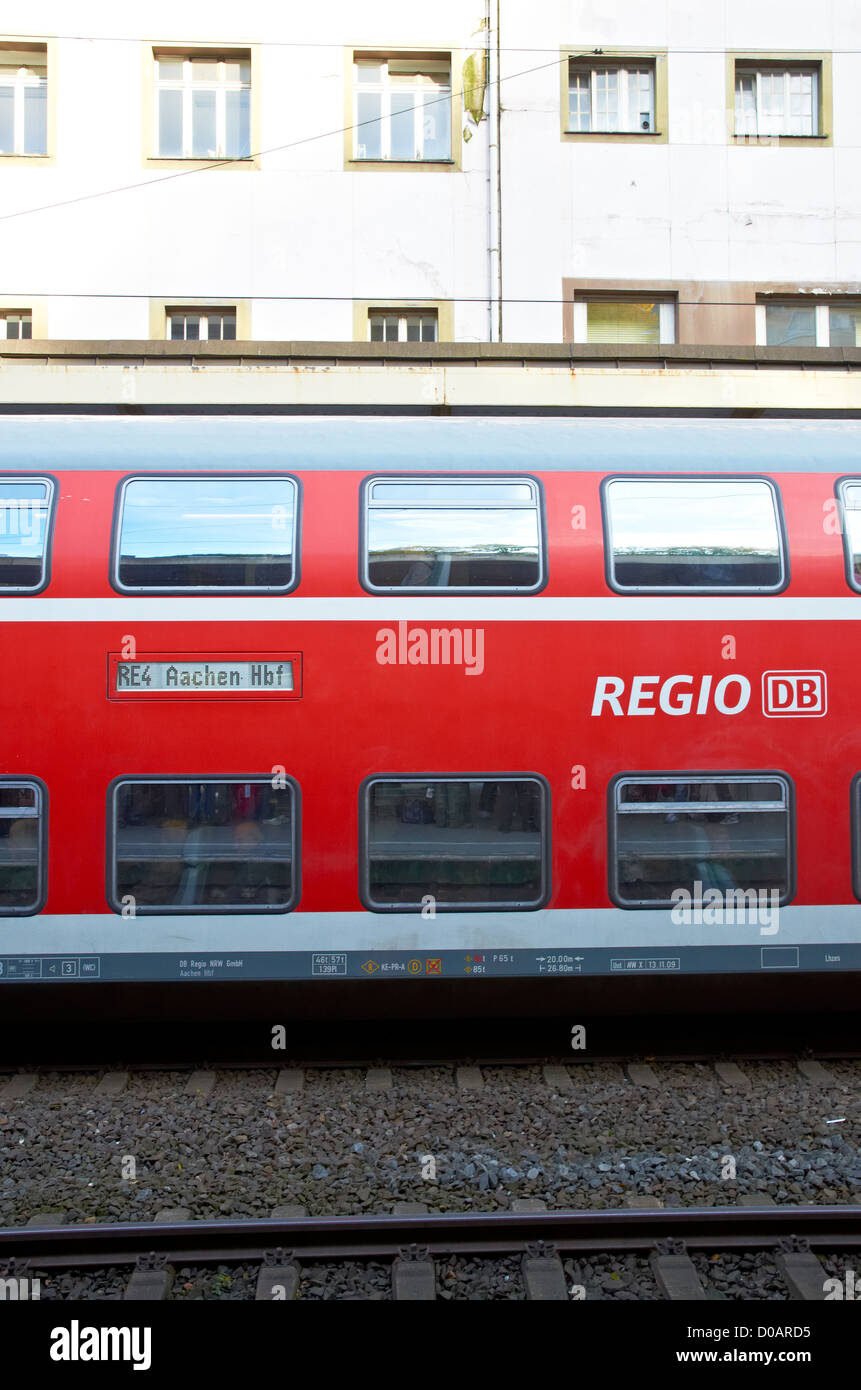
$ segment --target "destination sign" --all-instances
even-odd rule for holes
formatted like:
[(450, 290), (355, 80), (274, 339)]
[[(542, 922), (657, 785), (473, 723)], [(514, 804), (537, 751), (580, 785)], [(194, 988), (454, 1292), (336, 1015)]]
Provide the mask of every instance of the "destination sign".
[(296, 698), (301, 692), (298, 676), (300, 659), (298, 654), (249, 656), (233, 659), (222, 654), (167, 657), (160, 653), (152, 656), (141, 654), (134, 660), (111, 654), (110, 662), (109, 693), (112, 698), (133, 698), (147, 695), (220, 697), (254, 697), (277, 696)]

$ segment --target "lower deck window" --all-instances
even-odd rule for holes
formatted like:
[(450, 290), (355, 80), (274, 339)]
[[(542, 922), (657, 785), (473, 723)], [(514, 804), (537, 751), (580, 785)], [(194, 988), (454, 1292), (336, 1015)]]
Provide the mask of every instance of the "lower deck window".
[(621, 906), (644, 907), (672, 906), (672, 891), (682, 888), (696, 897), (698, 883), (701, 890), (778, 892), (781, 904), (790, 896), (791, 866), (789, 783), (782, 777), (755, 775), (651, 776), (623, 777), (616, 780), (612, 793), (614, 851), (611, 855), (611, 895)]
[(288, 911), (295, 903), (296, 823), (295, 794), (293, 785), (273, 786), (271, 777), (137, 781), (121, 781), (113, 788), (113, 906), (117, 911), (129, 906), (136, 912), (243, 911)]
[(538, 779), (504, 777), (483, 779), (464, 778), (440, 779), (373, 780), (366, 788), (365, 816), (364, 893), (367, 906), (375, 910), (390, 908), (406, 910), (424, 907), (430, 897), (435, 908), (454, 909), (536, 908), (545, 899), (547, 878), (546, 855), (548, 812), (545, 787)]
[(2, 781), (0, 785), (0, 916), (37, 912), (43, 895), (43, 798), (41, 788), (35, 783), (23, 781)]

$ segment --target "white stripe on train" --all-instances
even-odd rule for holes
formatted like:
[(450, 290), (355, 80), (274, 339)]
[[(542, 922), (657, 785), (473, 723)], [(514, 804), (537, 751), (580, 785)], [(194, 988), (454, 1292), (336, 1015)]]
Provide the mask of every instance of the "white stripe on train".
[(861, 596), (824, 597), (754, 596), (569, 597), (517, 596), (394, 596), (304, 597), (298, 596), (175, 596), (149, 597), (120, 596), (107, 598), (0, 597), (0, 623), (197, 622), (345, 622), (396, 623), (400, 620), (464, 624), (486, 622), (697, 622), (779, 621), (783, 622), (849, 621), (861, 619)]

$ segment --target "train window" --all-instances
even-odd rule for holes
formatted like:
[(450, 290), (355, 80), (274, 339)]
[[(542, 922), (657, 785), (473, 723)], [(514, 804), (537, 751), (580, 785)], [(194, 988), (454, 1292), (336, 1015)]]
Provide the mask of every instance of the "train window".
[(844, 479), (838, 485), (838, 492), (843, 520), (843, 531), (847, 578), (851, 587), (861, 593), (861, 479)]
[(608, 581), (617, 591), (692, 591), (775, 592), (786, 586), (785, 550), (776, 488), (769, 480), (733, 477), (692, 479), (644, 477), (610, 479), (604, 483), (604, 508)]
[(362, 900), (370, 910), (416, 911), (432, 903), (435, 910), (535, 909), (545, 902), (549, 883), (549, 790), (542, 778), (505, 776), (481, 778), (466, 777), (370, 779), (363, 789)]
[(0, 915), (27, 915), (39, 911), (44, 902), (46, 847), (45, 822), (46, 796), (43, 787), (35, 781), (4, 779), (0, 781)]
[(791, 796), (789, 780), (780, 774), (724, 774), (621, 776), (611, 783), (611, 819), (610, 890), (612, 899), (623, 907), (671, 907), (673, 890), (683, 889), (695, 896), (697, 883), (701, 890), (777, 892), (781, 904), (791, 896)]
[(38, 478), (0, 478), (0, 593), (33, 593), (43, 588), (47, 582), (48, 547), (54, 488), (53, 480)]
[(127, 479), (120, 485), (118, 522), (116, 526), (113, 581), (118, 590), (130, 592), (223, 591), (282, 593), (294, 587), (297, 519), (297, 484), (290, 477), (202, 475), (179, 477), (150, 476)]
[(364, 484), (363, 583), (371, 590), (536, 592), (545, 584), (541, 494), (537, 481), (527, 478), (405, 478), (372, 478)]
[(298, 789), (287, 777), (283, 787), (273, 786), (271, 776), (152, 779), (119, 779), (111, 788), (109, 865), (111, 877), (108, 894), (115, 911), (131, 906), (136, 913), (288, 912), (298, 899), (297, 803)]

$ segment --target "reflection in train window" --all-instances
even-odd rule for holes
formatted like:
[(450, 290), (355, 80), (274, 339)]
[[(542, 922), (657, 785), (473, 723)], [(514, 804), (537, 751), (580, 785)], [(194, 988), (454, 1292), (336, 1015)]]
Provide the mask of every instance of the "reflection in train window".
[(27, 915), (38, 911), (44, 900), (45, 854), (44, 796), (42, 787), (36, 782), (5, 779), (0, 782), (0, 915)]
[(44, 587), (47, 579), (47, 560), (49, 528), (54, 488), (52, 480), (38, 478), (12, 479), (0, 477), (0, 593), (33, 593)]
[(478, 590), (535, 592), (545, 583), (542, 537), (540, 489), (536, 481), (525, 478), (387, 478), (370, 480), (365, 483), (363, 581), (371, 590)]
[(113, 579), (116, 587), (124, 591), (224, 590), (250, 592), (284, 592), (294, 586), (297, 512), (297, 485), (288, 477), (203, 475), (184, 477), (144, 477), (125, 480), (121, 486), (119, 519), (117, 523)]
[(844, 479), (838, 485), (843, 521), (843, 534), (847, 576), (850, 586), (857, 591), (861, 591), (861, 479)]
[(444, 778), (372, 779), (364, 789), (362, 898), (371, 910), (414, 910), (432, 903), (434, 910), (533, 909), (546, 899), (548, 880), (548, 792), (544, 782), (536, 778), (502, 776), (491, 778)]
[(111, 903), (116, 911), (130, 904), (136, 913), (289, 911), (295, 904), (298, 884), (296, 787), (284, 777), (285, 787), (273, 786), (271, 777), (122, 780), (113, 785)]
[(790, 785), (784, 776), (761, 774), (699, 774), (695, 777), (676, 774), (620, 777), (611, 786), (611, 896), (620, 906), (643, 907), (673, 906), (673, 890), (683, 889), (695, 897), (709, 889), (769, 895), (766, 903), (785, 902), (791, 894), (791, 866)]
[(784, 552), (776, 489), (769, 480), (733, 477), (692, 479), (643, 477), (610, 479), (604, 485), (606, 544), (609, 583), (618, 590), (647, 592), (652, 590), (697, 591), (775, 592), (786, 584)]

